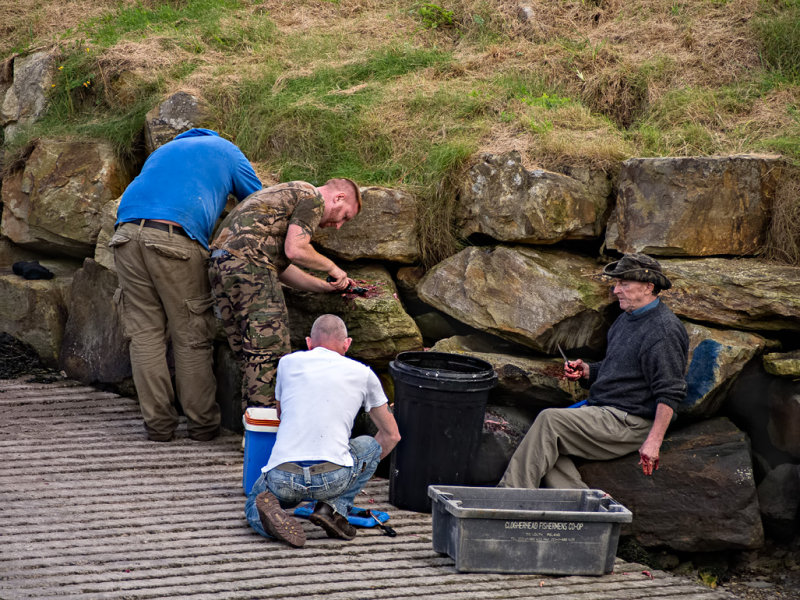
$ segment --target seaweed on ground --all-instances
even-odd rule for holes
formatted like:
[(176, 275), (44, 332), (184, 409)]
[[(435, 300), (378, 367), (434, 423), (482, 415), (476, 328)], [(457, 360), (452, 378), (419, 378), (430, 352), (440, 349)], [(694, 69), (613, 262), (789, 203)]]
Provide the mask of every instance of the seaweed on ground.
[(12, 379), (27, 375), (34, 376), (27, 382), (32, 383), (50, 383), (62, 378), (61, 374), (57, 373), (43, 365), (36, 351), (29, 345), (17, 339), (5, 332), (0, 332), (0, 379)]

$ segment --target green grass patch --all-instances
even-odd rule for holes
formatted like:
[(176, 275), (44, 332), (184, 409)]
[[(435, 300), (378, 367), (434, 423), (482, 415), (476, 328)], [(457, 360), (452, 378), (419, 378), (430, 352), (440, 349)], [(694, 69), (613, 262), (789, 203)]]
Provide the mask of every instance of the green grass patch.
[(504, 73), (494, 77), (491, 81), (491, 86), (506, 100), (519, 99), (537, 97), (546, 94), (559, 94), (548, 85), (544, 79), (534, 74), (513, 72), (515, 73)]
[(791, 123), (789, 127), (783, 128), (780, 134), (760, 140), (755, 143), (756, 148), (783, 154), (790, 162), (796, 166), (800, 166), (800, 106), (796, 105), (790, 105), (786, 108), (791, 119)]
[(720, 141), (715, 136), (713, 128), (696, 123), (684, 123), (668, 129), (660, 128), (656, 126), (644, 124), (630, 131), (626, 137), (637, 145), (638, 154), (642, 156), (663, 156), (667, 155), (682, 156), (691, 156), (710, 155), (720, 152), (722, 148)]
[(800, 2), (796, 0), (781, 0), (777, 2), (765, 3), (765, 13), (753, 22), (753, 26), (762, 43), (762, 59), (768, 67), (791, 81), (796, 82), (800, 81)]
[(215, 25), (226, 12), (239, 8), (242, 3), (238, 0), (187, 0), (183, 2), (168, 2), (156, 4), (151, 8), (138, 4), (120, 9), (90, 21), (84, 27), (84, 31), (95, 43), (105, 47), (113, 46), (124, 36), (133, 33), (143, 33), (153, 31), (169, 31), (188, 30), (196, 28), (213, 30)]
[(410, 11), (420, 22), (425, 29), (440, 29), (451, 28), (455, 26), (454, 12), (437, 4), (428, 2), (419, 2)]
[(207, 23), (201, 30), (201, 39), (211, 47), (222, 52), (235, 53), (249, 52), (256, 48), (264, 48), (274, 41), (276, 30), (275, 24), (269, 19), (264, 17), (253, 17), (241, 20), (237, 19), (222, 23), (215, 21)]
[(439, 51), (392, 47), (378, 50), (362, 61), (336, 68), (323, 67), (308, 75), (279, 81), (280, 70), (275, 69), (259, 80), (243, 82), (236, 90), (222, 90), (210, 100), (216, 108), (224, 130), (233, 137), (250, 158), (282, 165), (283, 178), (303, 178), (317, 183), (331, 177), (357, 173), (374, 182), (391, 180), (400, 170), (395, 167), (387, 167), (393, 152), (390, 141), (368, 124), (368, 113), (382, 97), (383, 84), (417, 70), (446, 63), (450, 55)]
[[(46, 114), (32, 126), (24, 129), (15, 137), (15, 144), (24, 145), (36, 137), (68, 137), (102, 139), (112, 144), (120, 157), (125, 158), (133, 157), (135, 142), (143, 127), (145, 115), (157, 102), (164, 87), (160, 78), (140, 82), (131, 90), (124, 103), (114, 101), (113, 92), (107, 88), (107, 81), (96, 57), (96, 49), (78, 40), (63, 48), (59, 57), (48, 99), (48, 108)], [(191, 66), (183, 65), (181, 70), (188, 70)]]

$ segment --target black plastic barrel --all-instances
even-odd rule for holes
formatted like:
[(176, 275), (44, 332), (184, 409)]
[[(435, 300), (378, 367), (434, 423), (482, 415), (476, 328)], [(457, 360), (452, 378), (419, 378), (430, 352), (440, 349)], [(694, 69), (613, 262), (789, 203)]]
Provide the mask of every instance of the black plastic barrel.
[(402, 352), (388, 366), (394, 382), (394, 413), (402, 438), (392, 454), (390, 472), (389, 501), (399, 508), (420, 512), (431, 512), (431, 502), (427, 492), (428, 484), (462, 485), (467, 483), (471, 463), (480, 443), (486, 404), (489, 392), (496, 384), (497, 377), (490, 363), (471, 356), (434, 352)]

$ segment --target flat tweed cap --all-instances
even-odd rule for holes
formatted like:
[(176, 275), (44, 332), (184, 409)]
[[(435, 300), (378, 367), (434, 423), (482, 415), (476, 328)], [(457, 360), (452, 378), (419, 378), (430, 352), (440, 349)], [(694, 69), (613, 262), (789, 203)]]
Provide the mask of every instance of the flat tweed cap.
[(645, 282), (650, 282), (665, 290), (671, 288), (671, 283), (667, 277), (663, 274), (661, 266), (656, 260), (644, 254), (638, 253), (626, 254), (618, 261), (613, 262), (605, 266), (603, 270), (603, 274), (615, 278)]

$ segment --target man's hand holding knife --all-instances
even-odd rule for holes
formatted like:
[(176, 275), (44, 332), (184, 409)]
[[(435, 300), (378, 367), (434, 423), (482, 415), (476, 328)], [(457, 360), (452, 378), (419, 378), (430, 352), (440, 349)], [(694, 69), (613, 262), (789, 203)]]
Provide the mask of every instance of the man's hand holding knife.
[(580, 359), (573, 361), (569, 360), (558, 343), (557, 345), (558, 349), (564, 360), (564, 374), (565, 378), (572, 381), (576, 381), (582, 378), (589, 378), (589, 365)]

